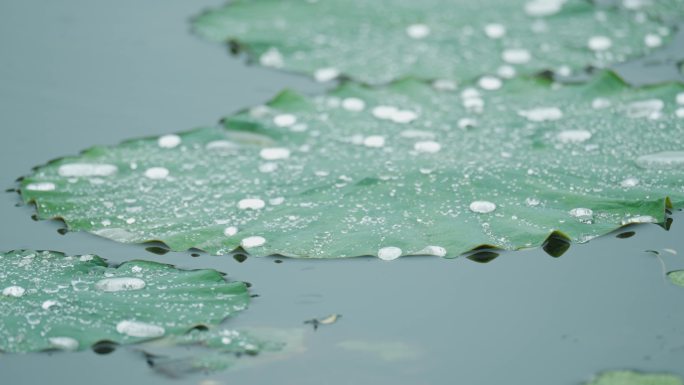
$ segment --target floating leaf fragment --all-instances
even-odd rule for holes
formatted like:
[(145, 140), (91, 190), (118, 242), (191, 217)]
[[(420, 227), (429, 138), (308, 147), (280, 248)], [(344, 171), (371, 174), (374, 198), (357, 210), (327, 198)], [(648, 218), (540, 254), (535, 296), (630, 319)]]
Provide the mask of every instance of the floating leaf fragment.
[(115, 267), (109, 266), (103, 259), (92, 255), (72, 256), (50, 251), (17, 250), (0, 254), (0, 280), (3, 286), (0, 300), (0, 351), (12, 353), (21, 353), (55, 349), (60, 350), (79, 350), (91, 348), (102, 354), (111, 351), (116, 344), (126, 344), (185, 332), (197, 324), (217, 324), (227, 317), (244, 309), (249, 302), (249, 293), (242, 282), (227, 282), (219, 272), (212, 270), (181, 270), (169, 265), (145, 261), (130, 261)]

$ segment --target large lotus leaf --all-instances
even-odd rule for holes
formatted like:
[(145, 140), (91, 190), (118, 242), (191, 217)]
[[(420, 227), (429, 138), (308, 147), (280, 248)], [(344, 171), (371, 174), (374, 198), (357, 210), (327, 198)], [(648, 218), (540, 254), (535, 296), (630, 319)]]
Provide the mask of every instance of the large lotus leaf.
[[(236, 0), (221, 8), (206, 12), (195, 19), (193, 25), (198, 34), (213, 41), (231, 42), (233, 49), (241, 48), (263, 65), (314, 75), (321, 82), (342, 74), (369, 84), (384, 83), (409, 76), (425, 79), (467, 80), (486, 74), (510, 77), (516, 70), (527, 73), (542, 70), (555, 70), (563, 74), (589, 66), (602, 67), (647, 53), (666, 42), (671, 28), (644, 12), (654, 6), (648, 3), (638, 7), (609, 6), (599, 7), (586, 0), (342, 0)], [(671, 0), (680, 8), (684, 7), (683, 0)]]
[(254, 255), (279, 254), (292, 257), (325, 258), (379, 254), (385, 260), (408, 254), (429, 254), (455, 256), (484, 244), (512, 250), (541, 245), (555, 229), (575, 241), (584, 241), (630, 222), (663, 222), (668, 196), (677, 208), (684, 204), (684, 114), (682, 109), (684, 85), (669, 85), (633, 91), (612, 75), (606, 73), (587, 84), (563, 87), (532, 79), (514, 79), (495, 92), (468, 88), (458, 92), (442, 92), (421, 81), (407, 80), (377, 89), (347, 83), (326, 96), (309, 98), (285, 91), (269, 104), (224, 119), (222, 127), (204, 128), (182, 134), (129, 141), (114, 147), (96, 147), (38, 168), (21, 182), (23, 199), (36, 204), (39, 218), (62, 217), (71, 230), (85, 230), (122, 242), (163, 241), (175, 251), (196, 247), (214, 254), (227, 254), (240, 245)]
[(670, 374), (660, 374), (642, 373), (631, 371), (609, 371), (601, 374), (586, 385), (683, 385), (684, 383), (680, 377)]
[(302, 329), (287, 329), (255, 328), (240, 330), (220, 329), (196, 330), (181, 336), (174, 336), (146, 344), (140, 347), (144, 352), (150, 365), (157, 373), (170, 377), (178, 377), (196, 372), (207, 372), (223, 370), (236, 367), (245, 367), (259, 365), (269, 361), (279, 360), (304, 350), (303, 342), (304, 336)]
[(243, 282), (227, 282), (219, 272), (212, 270), (182, 271), (169, 265), (145, 261), (131, 261), (113, 268), (99, 257), (90, 255), (68, 256), (58, 252), (21, 250), (0, 254), (0, 280), (2, 287), (0, 298), (0, 351), (19, 353), (55, 349), (72, 350), (85, 349), (102, 340), (120, 343), (133, 343), (152, 338), (184, 333), (198, 324), (217, 324), (227, 317), (244, 309), (249, 301), (249, 295)]

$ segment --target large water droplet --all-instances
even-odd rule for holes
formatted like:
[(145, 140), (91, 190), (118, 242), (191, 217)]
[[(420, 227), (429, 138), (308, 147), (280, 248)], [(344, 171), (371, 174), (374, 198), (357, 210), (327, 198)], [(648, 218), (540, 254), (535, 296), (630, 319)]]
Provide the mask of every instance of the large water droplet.
[(247, 198), (240, 200), (238, 203), (238, 208), (244, 210), (248, 209), (257, 210), (261, 209), (265, 207), (265, 203), (263, 200), (256, 198)]
[(384, 247), (378, 250), (377, 256), (381, 259), (387, 261), (393, 260), (398, 258), (402, 255), (402, 250), (400, 248), (392, 246), (388, 246), (390, 247)]
[(149, 338), (160, 337), (165, 334), (165, 330), (163, 327), (155, 325), (142, 322), (136, 321), (125, 320), (118, 323), (116, 327), (117, 332), (121, 334), (126, 335), (132, 337)]
[(290, 154), (290, 150), (286, 148), (273, 147), (275, 148), (265, 148), (260, 151), (260, 157), (266, 160), (278, 160), (285, 159), (289, 158)]
[(256, 247), (262, 246), (266, 243), (266, 239), (264, 237), (258, 236), (252, 236), (242, 239), (241, 243), (240, 243), (242, 247), (246, 249)]
[(580, 143), (585, 141), (591, 138), (592, 136), (591, 132), (584, 130), (565, 130), (558, 133), (557, 138), (560, 142), (565, 143)]
[(48, 182), (38, 182), (34, 183), (30, 183), (24, 187), (26, 190), (35, 191), (51, 191), (55, 190), (56, 186), (54, 183)]
[(73, 163), (71, 164), (65, 164), (60, 166), (58, 170), (58, 175), (65, 177), (78, 177), (109, 176), (114, 174), (119, 170), (116, 166), (109, 164), (79, 163)]
[(553, 121), (561, 119), (563, 115), (562, 111), (556, 107), (539, 107), (534, 109), (519, 111), (518, 114), (526, 118), (530, 121), (536, 122)]
[(168, 135), (164, 135), (158, 138), (158, 146), (162, 148), (174, 148), (181, 144), (181, 140), (180, 136), (174, 134), (170, 134)]
[(472, 212), (479, 213), (490, 213), (494, 211), (495, 211), (496, 207), (497, 207), (495, 203), (488, 201), (473, 201), (469, 206), (469, 207)]
[(569, 211), (570, 215), (576, 218), (582, 223), (591, 224), (593, 221), (593, 212), (591, 209), (585, 208), (573, 208), (570, 212)]
[(79, 342), (75, 339), (70, 337), (51, 337), (47, 340), (53, 348), (68, 351), (74, 351), (78, 350), (79, 346)]
[(17, 297), (15, 298), (21, 297), (24, 295), (26, 290), (23, 287), (19, 286), (10, 286), (3, 289), (2, 294), (3, 296), (12, 297)]
[(427, 25), (423, 24), (415, 24), (408, 26), (406, 29), (406, 34), (410, 37), (414, 39), (422, 39), (426, 37), (431, 33), (430, 29)]
[(594, 36), (588, 39), (587, 45), (591, 51), (603, 51), (609, 49), (612, 45), (612, 41), (609, 37), (603, 36)]
[(114, 278), (106, 278), (99, 281), (95, 284), (95, 288), (101, 291), (108, 292), (131, 291), (136, 290), (140, 290), (144, 288), (146, 284), (142, 279), (131, 277), (118, 277)]
[(167, 178), (169, 174), (169, 170), (163, 167), (152, 167), (147, 169), (144, 174), (147, 178), (155, 180), (158, 180)]
[(684, 167), (684, 151), (664, 151), (666, 152), (661, 152), (638, 157), (635, 162), (637, 166), (648, 169), (671, 169)]

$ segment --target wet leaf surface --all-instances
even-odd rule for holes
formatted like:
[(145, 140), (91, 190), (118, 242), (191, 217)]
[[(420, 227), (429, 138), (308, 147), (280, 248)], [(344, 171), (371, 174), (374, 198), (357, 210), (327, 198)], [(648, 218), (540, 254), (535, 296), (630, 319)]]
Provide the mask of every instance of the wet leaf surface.
[(669, 374), (651, 374), (628, 371), (612, 371), (600, 374), (593, 380), (587, 383), (587, 385), (680, 385), (684, 384), (681, 378), (677, 376)]
[[(491, 0), (477, 1), (427, 0), (418, 2), (395, 0), (330, 0), (326, 1), (278, 0), (240, 0), (198, 16), (193, 23), (196, 33), (216, 42), (229, 42), (233, 53), (243, 49), (260, 65), (313, 75), (320, 82), (344, 76), (370, 84), (380, 84), (409, 76), (427, 79), (469, 80), (484, 75), (512, 76), (517, 72), (529, 74), (543, 70), (552, 70), (565, 76), (589, 66), (602, 68), (614, 63), (644, 55), (666, 43), (672, 28), (661, 17), (667, 7), (644, 1), (596, 6), (589, 1), (575, 0)], [(682, 0), (671, 0), (668, 5), (683, 8)]]
[(253, 254), (313, 258), (328, 258), (375, 255), (387, 261), (403, 255), (423, 254), (454, 257), (483, 245), (507, 250), (540, 246), (553, 237), (581, 243), (629, 223), (664, 223), (666, 205), (680, 207), (684, 201), (684, 118), (684, 85), (667, 85), (640, 90), (631, 89), (607, 72), (586, 84), (561, 86), (531, 79), (513, 79), (495, 91), (467, 85), (457, 92), (437, 90), (425, 83), (410, 79), (377, 89), (347, 83), (327, 95), (312, 98), (285, 91), (268, 104), (225, 118), (219, 127), (204, 128), (176, 135), (134, 140), (112, 147), (94, 147), (77, 156), (60, 159), (41, 167), (21, 181), (21, 194), (26, 202), (35, 202), (40, 219), (62, 218), (71, 230), (84, 230), (121, 242), (161, 241), (174, 250), (201, 249), (213, 254), (226, 254), (237, 249)]
[(19, 353), (53, 350), (80, 350), (92, 347), (98, 354), (105, 354), (114, 350), (117, 344), (134, 343), (159, 337), (184, 333), (197, 324), (217, 324), (227, 317), (244, 309), (249, 302), (249, 293), (242, 282), (227, 282), (220, 273), (214, 270), (180, 270), (172, 266), (148, 261), (130, 261), (116, 267), (108, 266), (105, 260), (93, 255), (69, 256), (57, 252), (20, 250), (0, 254), (0, 280), (2, 287), (0, 298), (0, 351)]

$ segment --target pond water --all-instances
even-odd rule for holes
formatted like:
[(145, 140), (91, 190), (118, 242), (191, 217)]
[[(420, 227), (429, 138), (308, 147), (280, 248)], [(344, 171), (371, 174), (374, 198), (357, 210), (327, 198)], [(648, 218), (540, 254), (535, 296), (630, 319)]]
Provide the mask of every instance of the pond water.
[[(463, 258), (452, 260), (418, 256), (387, 262), (374, 258), (326, 261), (285, 260), (278, 264), (274, 258), (249, 258), (241, 264), (229, 256), (192, 258), (189, 253), (152, 254), (140, 246), (119, 244), (84, 233), (58, 234), (59, 222), (32, 222), (30, 207), (14, 207), (20, 201), (15, 193), (2, 194), (0, 205), (0, 249), (52, 249), (74, 254), (96, 253), (116, 263), (135, 258), (172, 263), (184, 268), (215, 268), (238, 280), (250, 281), (255, 298), (250, 309), (225, 322), (229, 327), (305, 328), (305, 351), (282, 360), (251, 367), (171, 380), (155, 373), (139, 355), (124, 347), (107, 356), (92, 353), (0, 355), (1, 384), (53, 384), (209, 384), (254, 383), (339, 384), (580, 384), (599, 371), (618, 369), (670, 372), (684, 376), (684, 289), (666, 282), (660, 260), (646, 249), (659, 251), (667, 271), (684, 268), (684, 215), (676, 211), (670, 232), (655, 225), (632, 226), (637, 235), (623, 240), (612, 234), (583, 245), (574, 245), (561, 258), (552, 258), (540, 250), (506, 253), (485, 265)], [(311, 94), (320, 93), (324, 88), (304, 78), (246, 65), (241, 59), (228, 57), (224, 48), (204, 42), (188, 33), (188, 18), (204, 7), (220, 5), (221, 0), (183, 1), (178, 0), (118, 1), (91, 0), (50, 2), (25, 0), (0, 3), (0, 44), (2, 48), (0, 100), (0, 182), (11, 189), (14, 179), (29, 172), (31, 167), (96, 144), (115, 144), (127, 138), (175, 132), (216, 122), (222, 115), (263, 102), (285, 87)], [(322, 326), (316, 331), (302, 321), (333, 313), (344, 315), (336, 324)], [(352, 351), (350, 341), (363, 341), (375, 348)], [(381, 354), (388, 345), (394, 354)]]

